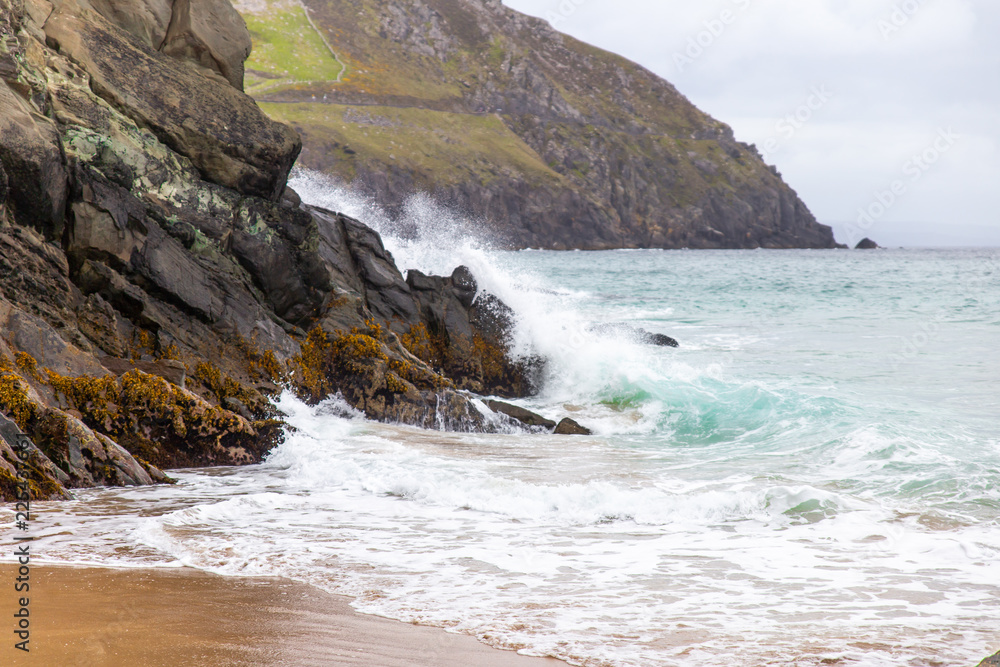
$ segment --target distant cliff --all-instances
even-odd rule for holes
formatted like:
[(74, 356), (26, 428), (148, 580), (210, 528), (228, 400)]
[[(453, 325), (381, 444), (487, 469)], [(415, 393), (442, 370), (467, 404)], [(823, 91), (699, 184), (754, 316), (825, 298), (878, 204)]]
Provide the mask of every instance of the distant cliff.
[(699, 111), (670, 84), (634, 63), (556, 32), (546, 22), (517, 13), (492, 0), (304, 0), (248, 0), (241, 6), (255, 40), (255, 51), (247, 65), (247, 89), (272, 117), (291, 123), (305, 138), (301, 164), (362, 185), (386, 207), (397, 206), (418, 189), (490, 223), (496, 235), (516, 247), (601, 249), (627, 247), (681, 248), (836, 247), (830, 228), (820, 224), (773, 168), (765, 165), (755, 148), (736, 141), (729, 127)]
[(245, 24), (227, 0), (188, 2), (160, 0), (0, 0), (0, 499), (12, 499), (23, 482), (32, 498), (65, 497), (74, 486), (146, 484), (165, 480), (162, 468), (256, 463), (281, 439), (284, 425), (269, 400), (285, 387), (313, 403), (337, 394), (371, 418), (436, 428), (491, 429), (470, 392), (519, 396), (531, 391), (531, 365), (505, 356), (509, 310), (493, 298), (479, 294), (473, 275), (461, 266), (450, 276), (401, 275), (378, 235), (359, 221), (302, 204), (285, 182), (302, 144), (293, 129), (270, 120), (242, 90), (243, 61), (251, 47)]

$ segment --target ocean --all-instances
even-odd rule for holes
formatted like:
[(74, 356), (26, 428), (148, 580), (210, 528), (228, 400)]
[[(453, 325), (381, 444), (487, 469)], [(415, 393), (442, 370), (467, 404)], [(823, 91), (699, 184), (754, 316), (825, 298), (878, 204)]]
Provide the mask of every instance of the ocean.
[[(79, 490), (73, 502), (37, 504), (35, 554), (51, 562), (128, 567), (193, 567), (225, 575), (289, 577), (353, 599), (360, 611), (477, 636), (489, 644), (594, 667), (817, 665), (912, 667), (975, 665), (1000, 644), (1000, 250), (507, 252), (491, 249), (472, 224), (418, 196), (394, 219), (361, 198), (301, 173), (294, 185), (307, 199), (375, 223), (401, 267), (446, 274), (460, 263), (472, 267), (482, 289), (502, 297), (516, 312), (515, 352), (546, 357), (541, 393), (518, 403), (552, 418), (570, 416), (596, 433), (589, 437), (513, 432), (486, 434), (446, 433), (369, 422), (335, 398), (312, 408), (285, 394), (278, 403), (295, 429), (261, 466), (174, 471), (177, 486)], [(678, 349), (651, 346), (593, 328), (601, 323), (622, 323), (678, 338)]]

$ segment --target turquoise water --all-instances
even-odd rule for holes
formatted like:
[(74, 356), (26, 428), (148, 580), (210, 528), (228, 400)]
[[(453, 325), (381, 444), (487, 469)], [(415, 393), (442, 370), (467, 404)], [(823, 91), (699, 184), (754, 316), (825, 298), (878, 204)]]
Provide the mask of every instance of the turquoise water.
[[(521, 403), (554, 418), (569, 415), (596, 431), (591, 438), (514, 433), (450, 434), (368, 422), (335, 400), (313, 409), (285, 395), (280, 404), (298, 430), (260, 467), (179, 472), (176, 487), (85, 491), (75, 503), (47, 505), (41, 513), (50, 526), (37, 551), (59, 561), (168, 567), (187, 565), (231, 575), (284, 575), (352, 596), (360, 610), (475, 635), (492, 644), (589, 666), (832, 665), (890, 666), (971, 665), (1000, 648), (1000, 366), (1000, 251), (631, 251), (593, 253), (497, 252), (460, 238), (447, 243), (395, 238), (386, 225), (387, 244), (402, 266), (441, 273), (462, 262), (472, 267), (483, 289), (502, 296), (517, 312), (516, 349), (548, 358), (542, 393)], [(593, 332), (593, 324), (618, 322), (676, 337), (681, 348), (659, 348)]]

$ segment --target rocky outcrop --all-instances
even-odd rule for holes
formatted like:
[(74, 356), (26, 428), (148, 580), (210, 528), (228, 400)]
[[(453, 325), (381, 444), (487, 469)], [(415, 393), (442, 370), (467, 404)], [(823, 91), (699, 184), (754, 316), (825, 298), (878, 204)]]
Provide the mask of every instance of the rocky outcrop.
[(856, 250), (862, 250), (879, 249), (880, 247), (877, 243), (867, 237), (858, 242), (858, 243), (855, 247)]
[(227, 0), (203, 0), (193, 3), (188, 0), (88, 0), (79, 1), (134, 36), (149, 48), (196, 64), (221, 75), (235, 88), (243, 90), (244, 63), (252, 48), (250, 36), (245, 23), (239, 14)]
[(59, 149), (57, 130), (52, 122), (33, 109), (3, 81), (0, 85), (0, 162), (6, 175), (8, 207), (14, 215), (40, 231), (50, 238), (57, 238), (62, 232), (67, 192), (67, 175)]
[(228, 0), (175, 0), (172, 4), (172, 19), (160, 50), (168, 55), (189, 60), (219, 73), (239, 90), (243, 91), (244, 63), (251, 51), (251, 38), (244, 21)]
[(491, 236), (512, 246), (560, 249), (659, 248), (837, 248), (831, 229), (821, 224), (754, 146), (737, 141), (730, 127), (701, 112), (667, 82), (634, 63), (556, 32), (546, 22), (517, 13), (498, 2), (455, 2), (451, 0), (406, 0), (391, 4), (391, 11), (371, 0), (303, 0), (319, 28), (353, 66), (344, 80), (261, 86), (256, 94), (271, 114), (297, 124), (306, 140), (301, 164), (357, 184), (390, 210), (401, 209), (414, 191), (423, 191), (488, 224)]
[(980, 663), (979, 667), (1000, 667), (1000, 651), (998, 653), (990, 657), (985, 659)]
[[(218, 58), (239, 60), (222, 21), (215, 31), (194, 13), (216, 9), (173, 3), (170, 13), (151, 2), (0, 1), (0, 297), (0, 490), (8, 499), (17, 480), (27, 480), (34, 498), (64, 497), (74, 488), (97, 484), (120, 485), (166, 481), (162, 468), (256, 463), (282, 438), (283, 426), (269, 399), (285, 388), (314, 403), (337, 393), (371, 418), (436, 428), (489, 429), (469, 391), (520, 397), (531, 390), (538, 361), (510, 359), (506, 353), (510, 314), (504, 305), (479, 291), (472, 273), (462, 267), (448, 277), (401, 275), (378, 235), (355, 219), (302, 204), (284, 183), (300, 144), (293, 130), (268, 120), (238, 88), (205, 68), (197, 48), (171, 48), (194, 35)], [(16, 447), (22, 432), (32, 441), (29, 448)]]
[(223, 85), (199, 72), (187, 62), (165, 57), (149, 48), (131, 34), (70, 0), (63, 0), (44, 24), (45, 39), (89, 78), (90, 88), (105, 101), (141, 127), (150, 129), (157, 138), (174, 151), (190, 160), (204, 179), (236, 190), (243, 194), (278, 200), (284, 188), (288, 173), (301, 148), (301, 142), (294, 131), (267, 118), (253, 102), (234, 87)]
[(546, 432), (558, 435), (592, 435), (592, 431), (568, 417), (561, 419), (558, 423), (517, 405), (495, 400), (487, 400), (483, 403), (493, 412), (505, 416), (514, 422), (519, 423), (534, 431)]

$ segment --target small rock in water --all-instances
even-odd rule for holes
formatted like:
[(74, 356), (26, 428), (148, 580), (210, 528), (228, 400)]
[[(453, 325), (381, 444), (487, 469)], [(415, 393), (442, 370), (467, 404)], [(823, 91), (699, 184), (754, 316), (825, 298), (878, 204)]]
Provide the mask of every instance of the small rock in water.
[(545, 418), (522, 407), (494, 400), (489, 400), (485, 403), (492, 411), (504, 414), (528, 426), (536, 426), (550, 429), (557, 426), (555, 422)]
[(592, 435), (592, 431), (582, 426), (574, 420), (567, 417), (560, 421), (554, 430), (554, 434), (567, 435)]
[(869, 238), (866, 237), (859, 242), (856, 246), (855, 249), (865, 250), (870, 249), (879, 249), (880, 247), (878, 244)]
[(651, 344), (659, 346), (679, 347), (679, 344), (677, 340), (664, 334), (656, 333), (649, 333), (644, 341)]
[(604, 323), (592, 325), (589, 330), (602, 335), (615, 335), (633, 339), (637, 342), (658, 346), (679, 347), (678, 340), (664, 334), (649, 332), (642, 328), (622, 323)]

